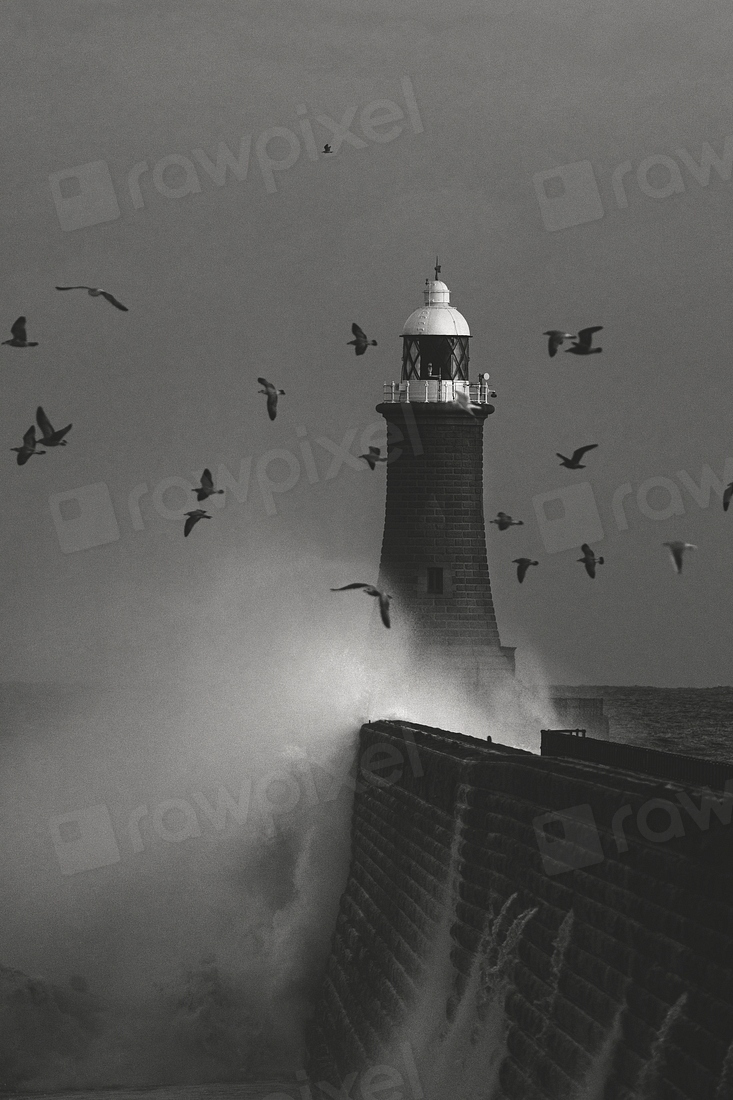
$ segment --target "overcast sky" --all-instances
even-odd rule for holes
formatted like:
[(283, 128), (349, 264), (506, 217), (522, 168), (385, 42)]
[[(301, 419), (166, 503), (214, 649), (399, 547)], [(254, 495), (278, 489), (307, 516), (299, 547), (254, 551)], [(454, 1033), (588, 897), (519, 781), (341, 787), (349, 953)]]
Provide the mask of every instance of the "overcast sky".
[[(721, 481), (733, 479), (730, 386), (733, 141), (729, 4), (693, 0), (401, 3), (247, 3), (240, 0), (6, 0), (0, 9), (4, 48), (0, 92), (5, 154), (2, 193), (2, 329), (24, 313), (35, 349), (0, 348), (5, 397), (0, 408), (0, 434), (5, 450), (1, 679), (79, 680), (140, 675), (195, 661), (206, 644), (233, 652), (265, 568), (269, 606), (258, 611), (258, 638), (275, 649), (297, 585), (308, 585), (308, 616), (320, 615), (319, 588), (378, 576), (386, 473), (339, 463), (333, 452), (346, 441), (353, 456), (377, 439), (382, 382), (399, 379), (402, 323), (419, 304), (437, 252), (455, 304), (471, 326), (471, 375), (488, 370), (499, 397), (484, 430), (486, 519), (502, 508), (525, 522), (503, 534), (489, 528), (490, 572), (502, 643), (518, 646), (519, 670), (538, 669), (553, 683), (730, 684), (733, 523), (716, 494), (696, 491), (706, 465)], [(194, 495), (163, 482), (225, 468), (236, 483), (249, 458), (252, 477), (184, 541), (181, 520), (169, 517)], [(13, 454), (41, 402), (55, 427), (74, 422), (68, 445), (17, 468)], [(543, 330), (601, 325), (601, 356), (548, 358)], [(268, 421), (256, 379), (261, 373), (286, 390), (276, 422)], [(55, 284), (104, 286), (130, 308), (126, 314), (81, 292), (58, 294)], [(593, 583), (576, 562), (586, 536), (606, 560)], [(678, 538), (698, 544), (676, 577), (662, 542)], [(593, 442), (585, 471), (564, 471), (554, 455)], [(361, 359), (347, 346), (352, 320), (379, 342)], [(367, 628), (371, 602), (354, 600), (340, 610), (354, 629)], [(511, 560), (522, 554), (540, 560), (520, 588)], [(222, 143), (240, 160), (235, 172), (216, 163)], [(311, 159), (309, 132), (318, 148), (331, 139), (336, 155)], [(579, 484), (571, 501), (536, 499)], [(723, 160), (705, 175), (704, 142)], [(341, 145), (332, 133), (343, 121), (352, 127)]]

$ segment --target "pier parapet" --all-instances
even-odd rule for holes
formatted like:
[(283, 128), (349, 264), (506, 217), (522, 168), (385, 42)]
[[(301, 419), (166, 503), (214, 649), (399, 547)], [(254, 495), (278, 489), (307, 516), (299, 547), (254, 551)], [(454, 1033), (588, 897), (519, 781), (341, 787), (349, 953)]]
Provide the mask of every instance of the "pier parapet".
[[(613, 1100), (722, 1100), (731, 1096), (729, 1071), (733, 1058), (733, 795), (712, 796), (702, 761), (696, 782), (683, 783), (633, 770), (634, 747), (594, 742), (618, 753), (615, 762), (536, 754), (409, 722), (377, 721), (362, 726), (358, 759), (387, 759), (391, 778), (364, 776), (355, 794), (351, 867), (308, 1040), (310, 1076), (339, 1088), (359, 1075), (392, 1066), (405, 1078), (404, 1053), (408, 1050), (424, 1091), (412, 1095), (465, 1097), (479, 1078), (495, 1100), (558, 1100), (591, 1095)], [(573, 747), (590, 745), (590, 738), (565, 737)]]

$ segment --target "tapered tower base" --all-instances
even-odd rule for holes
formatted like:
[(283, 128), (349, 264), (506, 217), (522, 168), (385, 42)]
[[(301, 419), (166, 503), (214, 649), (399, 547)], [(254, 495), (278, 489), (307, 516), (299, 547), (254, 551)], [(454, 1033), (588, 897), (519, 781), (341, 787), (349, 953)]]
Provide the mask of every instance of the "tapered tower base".
[(398, 401), (382, 403), (376, 408), (388, 422), (387, 497), (379, 585), (393, 596), (394, 616), (403, 615), (409, 622), (412, 650), (425, 665), (462, 682), (468, 690), (486, 689), (513, 676), (515, 650), (501, 645), (493, 603), (487, 557), (482, 494), (483, 424), (494, 408), (486, 401), (469, 414), (454, 402), (407, 403)]

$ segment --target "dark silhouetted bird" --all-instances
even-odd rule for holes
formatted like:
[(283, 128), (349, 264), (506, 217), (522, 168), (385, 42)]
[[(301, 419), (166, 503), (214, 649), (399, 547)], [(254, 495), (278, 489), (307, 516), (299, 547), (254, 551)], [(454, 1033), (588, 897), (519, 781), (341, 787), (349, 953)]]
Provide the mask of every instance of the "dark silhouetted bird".
[(356, 582), (337, 588), (332, 588), (331, 591), (342, 591), (356, 589), (363, 589), (365, 593), (378, 599), (381, 618), (385, 627), (390, 628), (390, 619), (389, 606), (392, 596), (382, 592), (372, 585), (360, 582)]
[(671, 558), (674, 568), (678, 574), (682, 572), (683, 559), (683, 555), (686, 550), (693, 549), (697, 549), (696, 545), (680, 541), (670, 541), (662, 543), (669, 548)]
[(593, 334), (602, 330), (603, 326), (597, 326), (581, 329), (579, 330), (576, 338), (577, 342), (567, 349), (565, 353), (572, 353), (578, 355), (587, 355), (601, 352), (603, 348), (591, 346), (592, 342)]
[(537, 561), (523, 557), (518, 559), (514, 559), (512, 563), (517, 564), (517, 576), (519, 583), (522, 583), (530, 566), (536, 566), (540, 563)]
[(356, 323), (352, 323), (352, 332), (355, 338), (354, 340), (347, 342), (348, 346), (355, 345), (355, 355), (363, 355), (368, 346), (377, 346), (377, 340), (369, 340), (361, 328)]
[(549, 330), (542, 334), (549, 336), (548, 345), (549, 357), (554, 357), (559, 347), (563, 344), (566, 339), (577, 339), (573, 334), (563, 332), (560, 330)]
[(188, 536), (196, 524), (198, 522), (203, 519), (210, 519), (212, 518), (204, 509), (197, 509), (184, 513), (187, 517), (184, 529), (184, 537), (188, 537)]
[(225, 490), (216, 490), (213, 486), (213, 479), (210, 470), (206, 467), (201, 476), (201, 482), (200, 486), (192, 491), (196, 493), (198, 502), (203, 501), (212, 495), (219, 494), (223, 494)]
[(581, 548), (584, 556), (576, 561), (583, 563), (588, 574), (591, 578), (595, 578), (596, 572), (596, 565), (604, 563), (604, 557), (596, 557), (588, 544), (582, 544)]
[(566, 457), (559, 453), (555, 454), (563, 461), (559, 464), (569, 469), (582, 469), (586, 467), (578, 461), (585, 453), (597, 447), (597, 443), (576, 449), (571, 457)]
[(11, 329), (12, 339), (1, 342), (5, 345), (16, 347), (33, 347), (38, 346), (38, 342), (30, 342), (27, 340), (26, 323), (26, 318), (22, 315), (12, 324)]
[(733, 482), (730, 482), (726, 487), (723, 497), (723, 510), (727, 512), (732, 496), (733, 498)]
[(51, 447), (60, 446), (65, 446), (67, 441), (63, 437), (72, 429), (72, 424), (56, 431), (51, 424), (42, 407), (38, 406), (36, 414), (36, 420), (42, 435), (39, 441), (43, 445)]
[(97, 297), (101, 296), (118, 309), (122, 311), (128, 311), (128, 307), (125, 306), (120, 302), (110, 293), (100, 288), (96, 288), (85, 286), (55, 286), (56, 289), (62, 291), (77, 289), (85, 289), (91, 297)]
[(32, 455), (46, 454), (48, 452), (39, 450), (35, 435), (35, 427), (31, 426), (23, 437), (23, 443), (22, 447), (14, 447), (10, 449), (17, 453), (17, 465), (24, 465)]
[(371, 469), (374, 470), (376, 462), (387, 462), (387, 457), (380, 457), (381, 453), (381, 449), (376, 447), (371, 446), (369, 449), (369, 453), (360, 455), (359, 457), (365, 460)]
[(497, 525), (500, 531), (504, 531), (513, 525), (523, 525), (523, 521), (519, 520), (515, 520), (510, 516), (503, 512), (499, 512), (496, 518), (488, 522)]
[(323, 153), (327, 154), (332, 152), (332, 148), (330, 144), (326, 143), (324, 146)]
[(258, 382), (265, 388), (257, 392), (266, 394), (267, 398), (267, 409), (270, 420), (276, 419), (278, 400), (279, 395), (285, 395), (285, 391), (277, 388), (263, 377), (259, 377)]

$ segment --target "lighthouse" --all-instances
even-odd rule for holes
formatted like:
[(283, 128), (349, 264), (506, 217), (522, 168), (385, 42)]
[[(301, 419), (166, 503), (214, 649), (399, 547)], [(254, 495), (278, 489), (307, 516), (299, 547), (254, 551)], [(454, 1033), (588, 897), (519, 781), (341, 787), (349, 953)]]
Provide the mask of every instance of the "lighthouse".
[(388, 446), (386, 510), (378, 587), (394, 596), (394, 617), (403, 616), (410, 624), (416, 656), (425, 669), (456, 678), (469, 689), (489, 692), (514, 674), (514, 648), (501, 645), (492, 597), (488, 565), (483, 504), (483, 424), (495, 410), (488, 373), (471, 382), (469, 375), (470, 328), (461, 313), (451, 304), (449, 288), (439, 279), (440, 267), (436, 259), (434, 280), (426, 279), (424, 305), (410, 314), (402, 330), (402, 368), (399, 382), (385, 382), (382, 402), (376, 409), (387, 420)]

